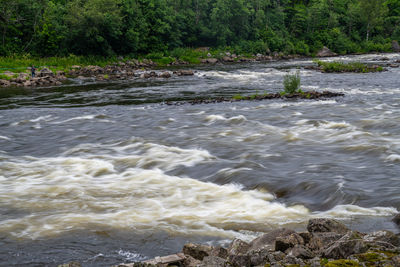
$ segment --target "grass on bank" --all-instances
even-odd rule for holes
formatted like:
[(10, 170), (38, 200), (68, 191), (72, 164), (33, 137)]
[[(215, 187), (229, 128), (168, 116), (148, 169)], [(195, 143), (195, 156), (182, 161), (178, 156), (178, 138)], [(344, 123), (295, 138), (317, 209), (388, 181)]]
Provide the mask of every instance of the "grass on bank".
[(383, 67), (379, 66), (370, 66), (366, 64), (358, 62), (353, 62), (347, 63), (334, 61), (332, 62), (326, 62), (318, 60), (313, 61), (318, 64), (318, 65), (322, 70), (322, 71), (330, 73), (337, 72), (356, 72), (361, 73), (376, 72), (380, 72), (384, 70)]
[(10, 71), (14, 73), (29, 72), (28, 68), (32, 65), (40, 69), (44, 67), (47, 67), (54, 72), (58, 70), (68, 72), (72, 66), (77, 65), (84, 66), (91, 65), (95, 65), (103, 67), (110, 63), (117, 62), (117, 58), (106, 58), (98, 56), (79, 56), (71, 55), (67, 57), (50, 57), (44, 58), (32, 57), (28, 55), (19, 56), (0, 57), (0, 74), (6, 71)]

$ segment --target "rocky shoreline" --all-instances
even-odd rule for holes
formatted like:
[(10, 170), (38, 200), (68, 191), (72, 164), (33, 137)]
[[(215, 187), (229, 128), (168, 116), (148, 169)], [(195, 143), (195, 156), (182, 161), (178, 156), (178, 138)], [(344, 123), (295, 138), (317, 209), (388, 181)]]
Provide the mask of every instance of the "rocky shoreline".
[[(248, 243), (239, 239), (234, 239), (227, 248), (191, 243), (185, 244), (181, 252), (175, 254), (134, 263), (123, 263), (112, 267), (165, 267), (169, 266), (188, 267), (250, 267), (254, 266), (275, 267), (289, 266), (294, 267), (301, 267), (305, 266), (314, 267), (340, 267), (349, 266), (356, 267), (379, 266), (400, 267), (400, 235), (384, 230), (371, 233), (364, 233), (352, 230), (339, 221), (332, 219), (318, 218), (309, 220), (306, 232), (297, 232), (285, 228), (277, 229), (262, 235)], [(81, 267), (77, 261), (62, 265), (58, 267)], [(400, 213), (392, 220), (400, 227)]]
[[(135, 59), (123, 61), (121, 57), (121, 61), (102, 67), (94, 65), (83, 66), (75, 65), (64, 71), (53, 71), (46, 67), (42, 68), (33, 79), (27, 72), (15, 73), (8, 71), (1, 74), (3, 77), (0, 81), (0, 87), (26, 87), (51, 86), (58, 86), (63, 84), (68, 78), (91, 79), (98, 81), (143, 79), (158, 78), (167, 79), (176, 76), (189, 76), (194, 75), (194, 71), (187, 68), (175, 71), (165, 70), (155, 70), (161, 66), (149, 59), (137, 60)], [(275, 52), (269, 55), (256, 54), (251, 57), (246, 57), (227, 52), (220, 54), (218, 58), (214, 57), (209, 53), (206, 58), (200, 59), (200, 64), (214, 65), (219, 64), (225, 64), (245, 62), (267, 62), (300, 58), (305, 58), (299, 55), (287, 55)], [(369, 70), (375, 71), (381, 67), (389, 67), (396, 68), (400, 66), (400, 60), (396, 62), (378, 65), (371, 65)], [(315, 55), (320, 58), (325, 57), (339, 56), (325, 47)], [(166, 67), (179, 66), (183, 67), (189, 65), (189, 63), (181, 60), (176, 60), (169, 64), (165, 65)], [(306, 69), (323, 70), (320, 66), (307, 66)], [(30, 71), (29, 67), (26, 71)]]

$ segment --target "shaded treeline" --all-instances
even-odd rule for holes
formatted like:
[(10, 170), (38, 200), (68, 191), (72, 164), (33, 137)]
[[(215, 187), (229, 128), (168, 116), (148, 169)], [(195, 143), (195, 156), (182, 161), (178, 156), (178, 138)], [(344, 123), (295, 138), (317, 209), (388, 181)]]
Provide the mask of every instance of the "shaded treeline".
[(203, 46), (218, 47), (231, 46), (235, 51), (253, 53), (266, 53), (276, 51), (291, 54), (310, 54), (325, 45), (339, 53), (348, 53), (389, 50), (391, 39), (400, 40), (400, 0), (207, 0), (27, 0), (0, 0), (0, 31), (1, 39), (0, 56), (28, 53), (39, 56), (66, 55), (135, 55), (156, 52), (170, 51), (179, 47), (199, 47)]

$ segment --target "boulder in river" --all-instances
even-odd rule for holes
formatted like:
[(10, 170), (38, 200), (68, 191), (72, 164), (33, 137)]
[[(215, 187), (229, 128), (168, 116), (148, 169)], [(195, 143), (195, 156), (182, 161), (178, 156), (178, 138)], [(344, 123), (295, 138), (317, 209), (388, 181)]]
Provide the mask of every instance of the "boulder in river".
[(194, 72), (191, 70), (179, 70), (173, 73), (176, 74), (178, 76), (190, 76), (194, 75)]
[(317, 53), (317, 57), (329, 57), (336, 56), (337, 54), (333, 52), (328, 48), (325, 46)]
[(400, 226), (400, 213), (396, 215), (392, 220), (393, 222), (399, 226)]

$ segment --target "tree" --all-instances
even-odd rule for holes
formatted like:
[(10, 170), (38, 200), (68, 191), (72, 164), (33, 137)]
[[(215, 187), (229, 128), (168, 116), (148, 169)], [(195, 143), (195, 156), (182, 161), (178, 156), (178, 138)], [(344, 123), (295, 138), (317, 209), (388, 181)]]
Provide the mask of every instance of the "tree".
[(366, 26), (366, 41), (368, 41), (370, 36), (370, 32), (374, 30), (377, 26), (382, 24), (384, 16), (386, 15), (388, 11), (386, 5), (385, 5), (383, 0), (360, 0), (360, 3), (362, 18), (364, 18), (364, 22)]

